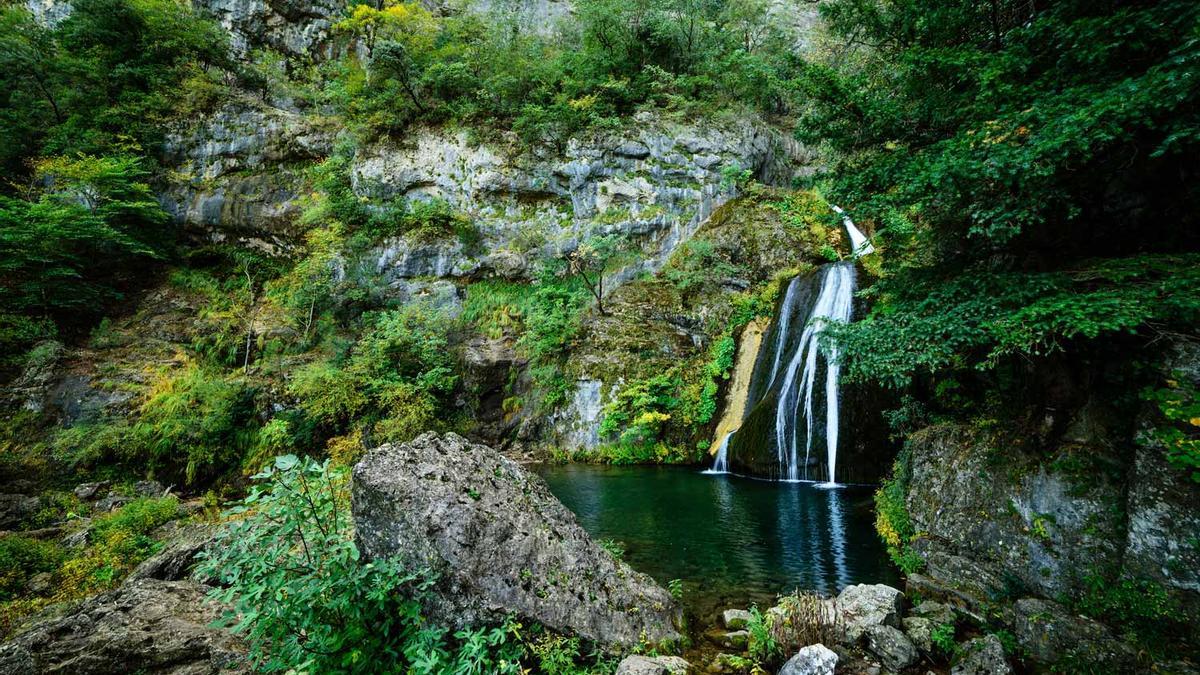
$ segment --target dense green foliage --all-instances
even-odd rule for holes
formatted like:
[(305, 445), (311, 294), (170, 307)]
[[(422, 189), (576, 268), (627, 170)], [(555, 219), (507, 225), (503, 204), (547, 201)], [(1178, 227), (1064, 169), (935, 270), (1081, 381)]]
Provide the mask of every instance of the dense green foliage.
[(196, 574), (221, 580), (227, 587), (213, 591), (213, 597), (234, 606), (226, 616), (227, 624), (247, 638), (256, 667), (265, 672), (320, 672), (519, 673), (533, 667), (546, 674), (586, 674), (604, 662), (580, 657), (580, 641), (554, 636), (535, 627), (527, 631), (513, 620), (497, 626), (452, 631), (422, 617), (425, 593), (434, 580), (422, 570), (407, 570), (393, 560), (362, 560), (354, 542), (348, 490), (348, 470), (289, 455), (279, 457), (254, 478), (258, 481), (247, 497), (227, 512), (227, 521), (216, 546), (210, 547)]
[(1200, 398), (1195, 387), (1186, 380), (1183, 373), (1175, 373), (1176, 377), (1166, 381), (1162, 387), (1148, 387), (1141, 396), (1154, 405), (1162, 417), (1162, 422), (1147, 430), (1139, 440), (1144, 443), (1153, 442), (1159, 444), (1165, 449), (1168, 461), (1172, 464), (1189, 473), (1192, 481), (1200, 483)]
[(911, 543), (916, 533), (911, 521), (906, 503), (909, 479), (908, 452), (906, 448), (895, 462), (892, 476), (886, 479), (875, 494), (876, 530), (886, 546), (889, 555), (897, 566), (906, 573), (918, 572), (925, 562), (912, 548)]
[[(60, 544), (17, 535), (0, 538), (0, 636), (6, 636), (17, 626), (22, 618), (52, 602), (73, 601), (115, 586), (141, 562), (158, 551), (162, 545), (151, 536), (156, 528), (180, 516), (178, 498), (171, 496), (160, 498), (137, 498), (111, 513), (97, 514), (92, 520), (82, 547), (66, 548)], [(31, 591), (30, 580), (40, 573), (48, 576), (45, 582)], [(75, 516), (85, 515), (85, 511), (76, 504)]]
[(527, 141), (563, 145), (575, 131), (591, 126), (611, 125), (640, 105), (682, 107), (695, 100), (744, 103), (779, 111), (786, 99), (783, 74), (791, 69), (785, 36), (768, 18), (767, 4), (745, 0), (706, 3), (687, 0), (650, 0), (636, 3), (608, 0), (584, 0), (556, 26), (534, 26), (517, 3), (496, 3), (486, 15), (471, 13), (434, 17), (419, 3), (356, 4), (338, 27), (366, 45), (366, 59), (339, 64), (330, 98), (343, 113), (369, 133), (396, 133), (417, 121), (453, 121), (476, 124), (508, 124)]
[(836, 33), (873, 46), (833, 65), (808, 65), (803, 90), (808, 96), (800, 136), (837, 150), (829, 189), (864, 222), (872, 222), (887, 255), (883, 278), (869, 291), (877, 300), (871, 320), (841, 331), (852, 375), (899, 385), (929, 373), (997, 366), (1011, 357), (1035, 357), (1127, 333), (1147, 338), (1173, 331), (1191, 331), (1198, 309), (1195, 256), (1165, 252), (1194, 249), (1198, 192), (1192, 156), (1200, 142), (1194, 69), (1200, 60), (1197, 6), (1188, 2), (1121, 3), (1072, 1), (1047, 4), (950, 2), (931, 8), (905, 2), (880, 4), (843, 0), (822, 9)]
[(227, 63), (225, 36), (214, 24), (196, 16), (186, 5), (169, 0), (74, 0), (71, 15), (51, 29), (38, 24), (23, 6), (8, 3), (0, 13), (0, 172), (5, 178), (0, 194), (0, 346), (7, 354), (2, 365), (11, 365), (18, 351), (36, 340), (54, 336), (60, 327), (85, 328), (123, 289), (140, 281), (129, 269), (164, 255), (173, 238), (163, 211), (148, 184), (166, 121), (208, 107), (222, 89), (219, 67)]

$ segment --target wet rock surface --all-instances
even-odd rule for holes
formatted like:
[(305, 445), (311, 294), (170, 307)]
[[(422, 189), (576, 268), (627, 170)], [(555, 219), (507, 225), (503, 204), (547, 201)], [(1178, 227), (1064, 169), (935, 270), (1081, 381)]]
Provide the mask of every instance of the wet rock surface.
[(383, 446), (369, 452), (354, 468), (352, 495), (359, 548), (367, 558), (398, 557), (415, 568), (427, 567), (439, 577), (434, 599), (427, 607), (430, 618), (460, 626), (498, 620), (513, 613), (555, 629), (609, 645), (633, 645), (644, 639), (652, 643), (680, 638), (674, 624), (679, 614), (672, 596), (649, 578), (615, 559), (588, 536), (569, 511), (553, 497), (540, 478), (486, 446), (474, 445), (454, 434), (439, 436), (428, 432), (408, 444)]

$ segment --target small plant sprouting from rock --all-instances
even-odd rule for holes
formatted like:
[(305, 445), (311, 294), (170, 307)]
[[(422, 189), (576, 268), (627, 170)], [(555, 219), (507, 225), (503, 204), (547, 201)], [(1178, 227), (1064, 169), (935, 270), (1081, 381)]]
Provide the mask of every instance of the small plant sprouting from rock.
[(937, 626), (931, 630), (930, 635), (931, 644), (942, 654), (946, 656), (951, 657), (955, 654), (957, 647), (955, 640), (955, 625), (952, 623), (945, 623)]
[(605, 539), (598, 542), (600, 546), (617, 560), (623, 560), (624, 554), (626, 549), (622, 543), (612, 539)]

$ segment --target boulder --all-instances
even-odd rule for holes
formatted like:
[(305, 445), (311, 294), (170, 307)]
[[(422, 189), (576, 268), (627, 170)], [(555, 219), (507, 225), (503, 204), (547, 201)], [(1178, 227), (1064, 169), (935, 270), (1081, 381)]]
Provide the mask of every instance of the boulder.
[(113, 511), (124, 506), (134, 499), (130, 497), (113, 491), (110, 491), (108, 495), (94, 504), (97, 512), (102, 513)]
[(964, 643), (958, 651), (958, 657), (951, 671), (951, 675), (1009, 675), (1012, 671), (1004, 652), (1003, 646), (998, 638), (990, 634), (983, 637), (977, 638)]
[(777, 675), (833, 675), (839, 659), (838, 655), (820, 643), (804, 647), (788, 660)]
[(574, 634), (607, 646), (674, 641), (681, 638), (674, 625), (681, 615), (671, 595), (644, 574), (638, 573), (603, 549), (578, 524), (573, 514), (552, 495), (541, 479), (487, 446), (475, 445), (456, 435), (427, 433), (407, 444), (382, 446), (369, 452), (353, 469), (352, 504), (359, 550), (368, 558), (398, 558), (413, 569), (428, 568), (438, 577), (425, 611), (430, 619), (459, 626), (476, 625), (516, 614), (554, 630)]
[(1127, 645), (1120, 641), (1103, 625), (1086, 617), (1074, 615), (1057, 603), (1040, 599), (1026, 598), (1017, 601), (1014, 607), (1013, 630), (1019, 645), (1029, 661), (1042, 666), (1050, 666), (1069, 659), (1073, 664), (1105, 664), (1115, 671), (1121, 671), (1132, 666), (1134, 655)]
[(928, 654), (933, 652), (932, 631), (935, 626), (930, 619), (921, 617), (904, 617), (902, 621), (903, 632), (921, 652)]
[(213, 524), (202, 522), (182, 523), (175, 521), (162, 526), (155, 533), (156, 538), (166, 542), (162, 550), (139, 564), (130, 575), (129, 579), (155, 579), (171, 581), (185, 579), (196, 561), (196, 556), (213, 541), (216, 529)]
[(161, 483), (155, 480), (146, 480), (136, 482), (133, 487), (133, 492), (135, 496), (139, 497), (156, 498), (164, 496), (166, 490)]
[(621, 661), (616, 670), (616, 675), (686, 675), (690, 667), (689, 663), (680, 657), (674, 656), (665, 656), (651, 657), (639, 655), (632, 655)]
[(15, 528), (38, 511), (40, 504), (39, 497), (20, 494), (0, 494), (0, 529), (10, 529)]
[(913, 664), (917, 661), (919, 654), (913, 643), (903, 632), (896, 628), (888, 625), (875, 625), (867, 628), (864, 634), (868, 651), (880, 660), (883, 666), (889, 671), (899, 671)]
[(209, 625), (220, 615), (220, 607), (205, 600), (208, 586), (180, 581), (139, 580), (85, 601), (66, 615), (36, 623), (0, 647), (0, 672), (12, 675), (32, 675), (42, 673), (102, 674), (141, 673), (148, 675), (183, 673), (190, 675), (250, 672), (244, 659), (245, 647), (239, 638)]
[(844, 630), (845, 640), (851, 643), (857, 642), (869, 627), (880, 625), (898, 627), (901, 612), (903, 593), (897, 589), (881, 584), (861, 584), (846, 587), (838, 596), (836, 604)]
[(913, 616), (927, 619), (934, 627), (946, 624), (954, 624), (956, 621), (956, 614), (952, 606), (931, 600), (925, 600), (915, 607), (911, 612)]
[(96, 498), (99, 491), (107, 489), (111, 484), (107, 481), (102, 481), (98, 482), (87, 482), (79, 484), (73, 491), (75, 496), (80, 500), (87, 501)]
[(721, 645), (727, 648), (742, 650), (746, 649), (749, 641), (749, 632), (745, 630), (726, 632), (721, 639)]
[(731, 630), (738, 630), (745, 629), (752, 617), (749, 611), (738, 609), (726, 609), (722, 615), (722, 622), (725, 627)]

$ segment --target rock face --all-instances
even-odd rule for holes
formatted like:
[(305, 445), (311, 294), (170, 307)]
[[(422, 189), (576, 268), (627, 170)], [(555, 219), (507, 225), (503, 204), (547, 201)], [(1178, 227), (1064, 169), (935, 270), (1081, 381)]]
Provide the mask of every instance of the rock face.
[[(1129, 575), (1153, 579), (1173, 591), (1196, 622), (1200, 621), (1200, 507), (1200, 485), (1190, 479), (1187, 473), (1169, 465), (1166, 460), (1166, 450), (1146, 431), (1157, 422), (1153, 410), (1147, 409), (1138, 420), (1139, 437), (1129, 489), (1127, 506), (1128, 516), (1123, 563)], [(1162, 369), (1164, 376), (1185, 379), (1194, 387), (1200, 387), (1200, 344), (1180, 340), (1169, 352)]]
[(836, 601), (836, 606), (844, 628), (846, 642), (855, 643), (873, 626), (885, 626), (896, 627), (900, 625), (903, 593), (897, 589), (881, 584), (868, 585), (862, 584), (849, 586), (840, 593)]
[(623, 659), (617, 667), (616, 675), (686, 675), (690, 665), (686, 660), (675, 656), (667, 656), (651, 657), (635, 655)]
[(1030, 661), (1043, 665), (1050, 665), (1067, 658), (1077, 664), (1107, 664), (1116, 671), (1133, 665), (1133, 653), (1111, 633), (1108, 628), (1095, 621), (1072, 614), (1056, 603), (1039, 599), (1027, 598), (1018, 601), (1015, 606), (1014, 632), (1018, 643)]
[[(1095, 582), (1113, 584), (1124, 581), (1154, 584), (1180, 610), (1178, 623), (1163, 630), (1189, 630), (1194, 639), (1200, 611), (1200, 486), (1167, 460), (1167, 452), (1149, 431), (1169, 422), (1150, 404), (1133, 419), (1114, 402), (1123, 394), (1094, 385), (1071, 391), (1075, 379), (1064, 375), (1055, 379), (1068, 393), (1055, 393), (1055, 406), (1045, 405), (1045, 421), (1030, 424), (1031, 438), (1000, 438), (963, 425), (937, 425), (910, 436), (909, 489), (906, 502), (914, 529), (922, 535), (913, 545), (927, 564), (920, 574), (908, 575), (909, 588), (924, 597), (947, 601), (969, 618), (981, 619), (992, 597), (1026, 597), (1003, 616), (1031, 663), (1046, 668), (1064, 663), (1132, 664), (1129, 649), (1112, 630), (1046, 599), (1079, 598), (1094, 592)], [(1200, 385), (1200, 345), (1182, 339), (1164, 350), (1158, 378)]]
[(555, 499), (540, 479), (487, 446), (473, 445), (458, 436), (427, 433), (405, 445), (386, 445), (371, 451), (354, 467), (352, 496), (359, 548), (369, 558), (398, 557), (414, 568), (427, 567), (439, 577), (434, 600), (426, 607), (431, 618), (460, 625), (497, 620), (512, 612), (556, 630), (573, 633), (606, 645), (631, 645), (640, 641), (661, 642), (680, 638), (674, 624), (679, 614), (671, 595), (652, 581), (611, 556), (587, 535), (570, 511)]
[(1110, 505), (1122, 502), (1122, 487), (1099, 474), (1077, 481), (1041, 468), (1036, 457), (1025, 459), (1019, 451), (1004, 449), (1004, 461), (996, 461), (996, 446), (958, 427), (934, 427), (918, 433), (914, 438), (917, 447), (912, 456), (911, 488), (907, 503), (915, 530), (929, 534), (925, 547), (928, 576), (950, 581), (980, 599), (1003, 589), (1006, 578), (1017, 577), (1025, 586), (1050, 596), (1073, 588), (1075, 572), (1095, 566), (1117, 566), (1122, 525)]
[(918, 655), (917, 649), (909, 638), (901, 631), (891, 626), (885, 625), (876, 625), (868, 628), (864, 633), (867, 649), (880, 660), (881, 664), (889, 671), (900, 671), (916, 662)]
[(817, 644), (804, 647), (787, 661), (777, 675), (833, 675), (839, 658), (836, 653), (821, 644)]
[(311, 164), (327, 156), (331, 149), (331, 135), (307, 122), (302, 115), (267, 106), (241, 102), (228, 104), (197, 123), (169, 135), (165, 147), (166, 163), (174, 168), (177, 177), (160, 196), (165, 208), (180, 223), (214, 241), (231, 239), (274, 252), (299, 242), (298, 218), (301, 208), (297, 200), (306, 185), (301, 165)]
[(12, 675), (27, 675), (57, 673), (78, 675), (131, 673), (196, 675), (250, 672), (243, 658), (245, 650), (241, 641), (228, 633), (208, 626), (219, 616), (220, 609), (205, 599), (208, 587), (185, 581), (139, 580), (88, 600), (65, 616), (38, 624), (0, 647), (0, 672)]
[(330, 56), (333, 51), (331, 32), (333, 24), (345, 14), (344, 5), (334, 0), (197, 0), (193, 3), (199, 11), (212, 17), (230, 34), (230, 48), (236, 56), (246, 56), (252, 47), (267, 47), (285, 55), (306, 60), (316, 60)]
[(958, 659), (951, 671), (952, 675), (1008, 675), (1013, 672), (1006, 658), (1001, 641), (994, 635), (989, 635), (974, 639), (964, 644), (960, 650)]

